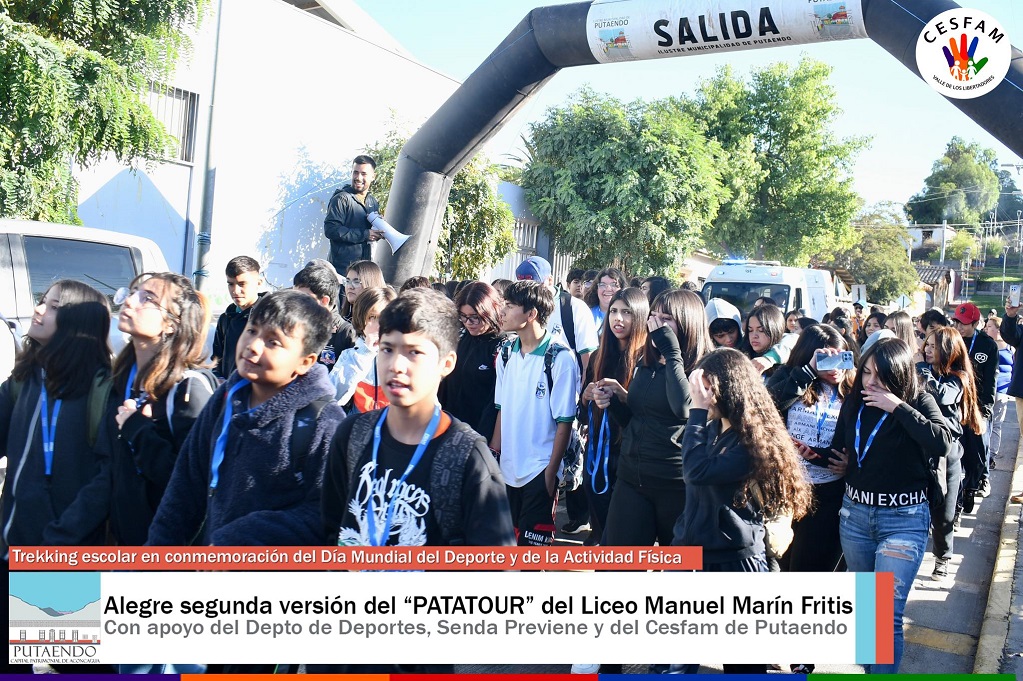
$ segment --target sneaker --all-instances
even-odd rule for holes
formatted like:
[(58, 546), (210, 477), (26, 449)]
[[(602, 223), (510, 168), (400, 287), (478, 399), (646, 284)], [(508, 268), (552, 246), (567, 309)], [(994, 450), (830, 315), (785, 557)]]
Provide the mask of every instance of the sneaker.
[(981, 483), (980, 488), (976, 491), (975, 495), (982, 498), (985, 498), (989, 496), (991, 492), (989, 479), (984, 479)]
[(597, 664), (573, 664), (571, 667), (571, 674), (597, 674), (601, 665)]
[(792, 674), (810, 674), (814, 672), (815, 668), (815, 664), (793, 664), (789, 666)]
[[(585, 531), (589, 531), (591, 528), (588, 522), (570, 521), (561, 527), (561, 532), (565, 534), (577, 534)], [(589, 671), (584, 673), (590, 673)]]
[(935, 561), (935, 565), (931, 576), (932, 580), (939, 581), (946, 579), (948, 576), (948, 567), (947, 569), (948, 559), (936, 558)]
[(962, 520), (962, 512), (957, 510), (954, 516), (953, 521), (953, 529), (960, 529)]

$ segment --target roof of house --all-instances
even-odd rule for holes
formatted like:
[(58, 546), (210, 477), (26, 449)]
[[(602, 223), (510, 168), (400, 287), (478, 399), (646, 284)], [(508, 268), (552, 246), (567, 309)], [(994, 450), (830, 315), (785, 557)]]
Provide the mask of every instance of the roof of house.
[(953, 280), (952, 268), (942, 266), (920, 265), (914, 265), (920, 281), (933, 286), (943, 279), (950, 281)]

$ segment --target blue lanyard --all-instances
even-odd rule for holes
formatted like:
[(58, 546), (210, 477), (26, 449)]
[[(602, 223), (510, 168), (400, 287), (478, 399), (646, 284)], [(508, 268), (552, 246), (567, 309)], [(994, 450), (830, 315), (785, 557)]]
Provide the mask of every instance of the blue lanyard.
[(216, 441), (211, 462), (211, 472), (210, 489), (211, 493), (216, 489), (219, 481), (219, 468), (225, 457), (226, 441), (227, 443), (230, 421), (233, 414), (233, 397), (240, 389), (251, 384), (247, 379), (241, 379), (229, 389), (226, 395), (221, 431)]
[(973, 350), (977, 337), (980, 334), (976, 332), (975, 333), (971, 340), (970, 346), (968, 352), (969, 355), (972, 355)]
[(868, 437), (865, 447), (861, 454), (860, 450), (861, 430), (861, 418), (864, 407), (862, 404), (858, 412), (856, 424), (855, 449), (857, 456), (857, 463), (860, 468), (867, 453), (871, 447), (875, 437), (888, 416), (888, 413), (884, 413)]
[[(588, 455), (592, 450), (593, 456), (587, 456), (587, 471), (591, 480), (591, 488), (595, 494), (600, 495), (606, 494), (609, 488), (610, 430), (606, 409), (602, 414), (601, 423), (596, 443), (594, 441), (593, 435), (595, 431), (593, 417), (593, 406), (592, 402), (588, 405), (589, 439), (587, 449)], [(596, 478), (601, 466), (603, 461), (604, 487), (599, 491), (596, 486)]]
[(137, 364), (133, 364), (128, 376), (128, 380), (125, 388), (124, 399), (126, 401), (131, 399), (132, 390), (137, 374), (138, 368)]
[[(372, 546), (385, 546), (390, 536), (396, 504), (401, 492), (402, 485), (421, 460), (438, 427), (440, 420), (441, 410), (439, 405), (435, 405), (433, 415), (415, 451), (413, 456), (397, 484), (391, 487), (393, 491), (385, 511), (385, 523), (382, 531), (378, 536), (376, 530), (376, 520), (373, 505), (374, 493), (370, 492), (367, 503), (367, 516), (369, 540)], [(381, 439), (381, 432), (388, 410), (385, 406), (376, 424), (374, 431), (374, 442), (372, 452), (372, 461), (374, 474), (378, 469), (378, 456)]]
[[(817, 411), (818, 420), (817, 421), (817, 446), (820, 447), (824, 446), (822, 442), (822, 435), (824, 423), (828, 417), (831, 410), (837, 400), (839, 392), (837, 386), (832, 393), (827, 406), (823, 411)], [(820, 403), (819, 401), (814, 410), (820, 410)]]
[(42, 414), (41, 429), (45, 468), (45, 474), (48, 479), (51, 476), (54, 452), (55, 431), (62, 400), (57, 398), (54, 402), (54, 408), (52, 420), (48, 416), (47, 392), (45, 386), (45, 372), (43, 375), (43, 383), (40, 393), (40, 398)]

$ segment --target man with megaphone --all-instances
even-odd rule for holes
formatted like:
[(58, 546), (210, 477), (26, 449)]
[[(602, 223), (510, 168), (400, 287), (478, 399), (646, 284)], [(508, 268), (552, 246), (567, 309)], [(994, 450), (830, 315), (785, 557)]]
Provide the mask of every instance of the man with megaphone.
[(367, 155), (358, 155), (353, 161), (352, 178), (350, 183), (335, 191), (329, 201), (323, 232), (330, 242), (329, 261), (339, 273), (346, 273), (351, 263), (360, 260), (371, 260), (371, 243), (385, 237), (384, 229), (374, 229), (368, 218), (370, 214), (379, 212), (378, 200), (368, 192), (375, 178), (375, 160)]

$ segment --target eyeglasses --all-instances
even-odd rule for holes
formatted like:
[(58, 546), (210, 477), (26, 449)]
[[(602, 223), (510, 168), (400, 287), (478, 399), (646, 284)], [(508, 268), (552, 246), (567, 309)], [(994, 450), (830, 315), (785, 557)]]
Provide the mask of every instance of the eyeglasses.
[(140, 289), (129, 289), (123, 287), (117, 290), (113, 298), (114, 305), (123, 306), (130, 300), (134, 300), (134, 307), (139, 308), (144, 308), (148, 307), (158, 309), (171, 316), (177, 316), (168, 309), (159, 303), (159, 299), (153, 293)]
[(350, 285), (356, 287), (362, 286), (362, 280), (358, 278), (353, 278), (351, 279), (345, 278), (343, 283), (346, 285)]
[(598, 289), (603, 290), (611, 289), (614, 290), (621, 290), (621, 285), (617, 282), (612, 282), (610, 283), (602, 282), (598, 284)]
[(478, 315), (471, 315), (467, 316), (460, 313), (458, 316), (460, 323), (468, 325), (478, 325), (482, 323), (482, 318)]

